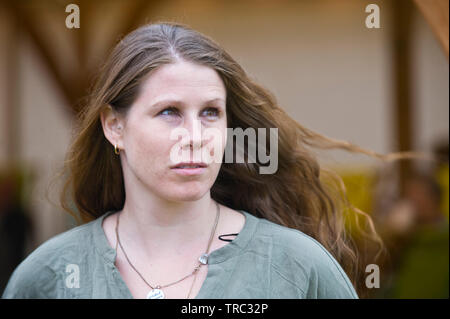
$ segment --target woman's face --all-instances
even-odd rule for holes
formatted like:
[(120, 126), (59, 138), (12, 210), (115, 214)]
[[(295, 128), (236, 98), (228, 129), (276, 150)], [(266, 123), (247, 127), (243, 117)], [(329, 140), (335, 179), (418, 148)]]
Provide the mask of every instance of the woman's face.
[[(164, 65), (154, 71), (143, 81), (139, 95), (129, 110), (123, 123), (123, 130), (119, 143), (124, 177), (139, 182), (157, 196), (170, 200), (178, 201), (199, 199), (208, 192), (216, 180), (221, 164), (216, 158), (205, 168), (193, 175), (192, 171), (171, 168), (180, 162), (199, 160), (205, 162), (205, 158), (194, 157), (208, 150), (210, 155), (214, 157), (214, 148), (221, 153), (218, 158), (222, 159), (226, 141), (226, 89), (221, 79), (214, 69), (204, 66), (184, 61), (172, 64)], [(171, 136), (175, 129), (185, 129), (188, 134), (187, 139), (182, 141), (181, 136), (177, 138)], [(213, 128), (220, 133), (218, 139), (212, 139), (205, 134), (206, 128)], [(187, 157), (181, 158), (183, 148)]]

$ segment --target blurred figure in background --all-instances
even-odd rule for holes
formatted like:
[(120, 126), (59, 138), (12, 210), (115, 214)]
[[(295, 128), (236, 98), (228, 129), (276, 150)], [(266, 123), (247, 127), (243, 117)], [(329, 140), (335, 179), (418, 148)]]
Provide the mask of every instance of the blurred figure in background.
[(393, 266), (389, 275), (385, 278), (380, 297), (389, 298), (449, 298), (449, 228), (448, 221), (442, 209), (443, 191), (435, 176), (442, 166), (446, 165), (448, 170), (448, 159), (446, 163), (441, 162), (431, 173), (417, 173), (410, 177), (406, 184), (404, 197), (393, 206), (383, 224), (384, 231), (388, 235), (386, 239), (389, 248)]

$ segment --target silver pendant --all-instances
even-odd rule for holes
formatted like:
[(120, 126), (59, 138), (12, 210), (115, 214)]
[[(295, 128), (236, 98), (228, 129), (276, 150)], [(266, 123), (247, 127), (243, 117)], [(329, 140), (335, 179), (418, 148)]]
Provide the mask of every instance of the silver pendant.
[(198, 260), (199, 260), (199, 262), (205, 265), (208, 263), (208, 254), (205, 253), (201, 255)]
[(150, 291), (147, 296), (147, 299), (164, 299), (165, 297), (164, 293), (161, 289), (155, 288)]

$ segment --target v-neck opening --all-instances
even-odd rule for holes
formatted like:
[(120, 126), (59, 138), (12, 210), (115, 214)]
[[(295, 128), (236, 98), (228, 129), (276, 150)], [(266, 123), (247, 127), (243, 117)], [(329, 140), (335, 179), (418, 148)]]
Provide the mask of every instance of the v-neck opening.
[[(210, 286), (213, 285), (213, 276), (210, 267), (215, 267), (216, 264), (219, 264), (233, 257), (248, 245), (253, 235), (258, 219), (258, 218), (243, 210), (235, 210), (244, 215), (245, 219), (244, 225), (235, 238), (227, 244), (217, 249), (210, 252), (208, 259), (208, 265), (207, 274), (195, 298), (192, 299), (202, 299), (207, 298), (205, 290)], [(94, 229), (94, 244), (97, 250), (103, 257), (110, 266), (120, 285), (120, 289), (124, 291), (130, 299), (135, 299), (115, 264), (117, 253), (115, 249), (110, 246), (102, 225), (105, 218), (117, 212), (116, 210), (107, 212), (97, 219)]]

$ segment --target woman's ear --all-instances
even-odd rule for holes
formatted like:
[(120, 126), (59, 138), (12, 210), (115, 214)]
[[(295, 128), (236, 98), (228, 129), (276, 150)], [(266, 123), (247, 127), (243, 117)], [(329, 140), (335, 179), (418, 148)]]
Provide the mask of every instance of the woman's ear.
[(107, 139), (112, 145), (114, 147), (116, 144), (119, 149), (123, 149), (122, 141), (123, 135), (124, 119), (115, 111), (114, 111), (110, 105), (106, 105), (102, 110), (100, 114), (100, 117), (104, 134)]

